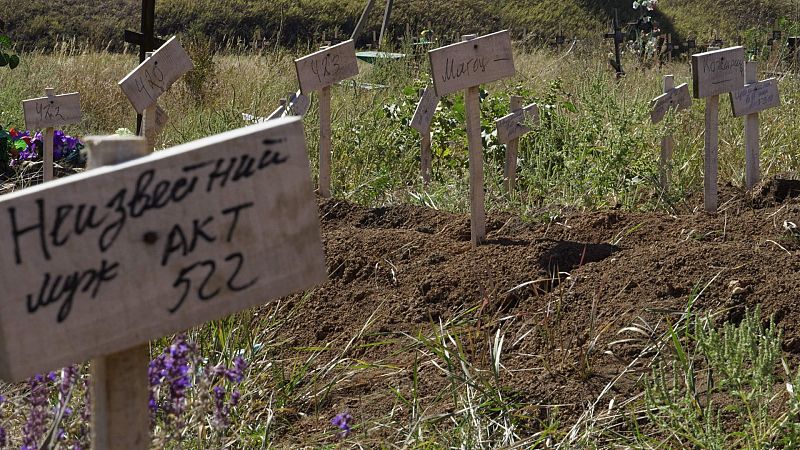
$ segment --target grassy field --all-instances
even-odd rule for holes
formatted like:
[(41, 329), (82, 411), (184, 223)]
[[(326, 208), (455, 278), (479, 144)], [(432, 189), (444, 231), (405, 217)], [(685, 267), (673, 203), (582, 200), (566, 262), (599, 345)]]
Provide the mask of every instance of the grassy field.
[[(330, 37), (338, 30), (342, 36), (351, 34), (365, 4), (365, 0), (306, 0), (299, 2), (288, 0), (261, 2), (250, 0), (228, 0), (221, 2), (206, 0), (158, 0), (156, 29), (161, 35), (201, 33), (217, 42), (249, 43), (266, 38), (268, 44), (306, 45), (316, 34), (324, 32)], [(503, 28), (513, 28), (520, 32), (525, 29), (549, 42), (562, 28), (567, 36), (598, 41), (617, 8), (623, 22), (635, 21), (639, 16), (628, 0), (566, 0), (555, 2), (540, 0), (507, 0), (500, 2), (485, 0), (455, 0), (444, 2), (425, 0), (401, 0), (394, 3), (391, 33), (400, 37), (408, 24), (414, 34), (428, 27), (440, 33), (484, 33)], [(123, 45), (121, 36), (124, 28), (138, 28), (139, 4), (138, 0), (81, 2), (72, 0), (27, 0), (19, 14), (2, 17), (8, 24), (12, 37), (26, 48), (52, 48), (56, 41), (76, 37), (79, 42), (90, 41), (95, 47), (121, 49)], [(782, 19), (797, 22), (799, 13), (791, 0), (742, 0), (731, 2), (712, 0), (661, 0), (656, 18), (665, 30), (677, 33), (679, 37), (694, 36), (700, 42), (708, 42), (716, 31), (720, 37), (731, 40), (748, 32), (758, 30), (760, 38)], [(380, 29), (383, 2), (378, 1), (366, 29), (363, 44), (371, 39), (371, 32)], [(0, 0), (2, 11), (16, 11), (16, 3), (10, 0)], [(784, 21), (780, 28), (786, 33), (798, 32)]]
[[(655, 127), (649, 121), (648, 102), (660, 93), (663, 74), (673, 73), (678, 83), (690, 81), (688, 63), (682, 60), (661, 68), (637, 67), (635, 60), (627, 59), (628, 76), (617, 82), (605, 61), (607, 49), (577, 47), (566, 53), (538, 50), (516, 53), (517, 76), (483, 88), (482, 114), (487, 183), (487, 207), (492, 211), (512, 212), (531, 221), (544, 221), (567, 212), (609, 208), (667, 212), (691, 212), (702, 189), (703, 102)], [(386, 85), (385, 89), (363, 90), (349, 83), (333, 89), (333, 196), (370, 207), (410, 203), (460, 213), (468, 210), (467, 153), (463, 101), (457, 94), (446, 99), (433, 121), (434, 182), (426, 187), (419, 176), (418, 134), (407, 126), (417, 99), (417, 90), (427, 82), (425, 57), (372, 66), (362, 65), (358, 81)], [(173, 416), (159, 416), (155, 423), (157, 446), (195, 449), (200, 443), (236, 448), (280, 447), (291, 439), (277, 423), (302, 422), (310, 398), (332, 387), (321, 379), (332, 373), (348, 380), (360, 365), (336, 357), (336, 351), (314, 352), (304, 363), (275, 361), (259, 349), (286, 339), (277, 331), (293, 312), (291, 304), (278, 303), (262, 309), (257, 317), (244, 313), (191, 331), (188, 338), (197, 344), (195, 363), (208, 367), (234, 364), (233, 355), (242, 355), (251, 363), (242, 382), (226, 382), (225, 402), (236, 387), (242, 394), (225, 427), (216, 426), (208, 392), (191, 391), (183, 425)], [(204, 60), (205, 75), (177, 83), (161, 102), (171, 120), (156, 144), (160, 149), (242, 126), (241, 112), (266, 116), (280, 99), (296, 89), (292, 59), (298, 55), (286, 50), (250, 51), (215, 56), (200, 48), (192, 49), (196, 61)], [(66, 130), (76, 135), (105, 134), (135, 126), (134, 112), (115, 83), (136, 65), (136, 55), (79, 50), (65, 45), (53, 54), (23, 54), (20, 68), (0, 71), (0, 124), (21, 127), (21, 100), (39, 95), (48, 86), (59, 92), (81, 91), (84, 120)], [(742, 356), (745, 366), (756, 360), (766, 369), (780, 363), (780, 336), (773, 330), (760, 328), (761, 320), (753, 314), (739, 326), (714, 331), (711, 320), (688, 313), (659, 341), (670, 348), (632, 411), (662, 411), (649, 419), (663, 430), (692, 419), (672, 405), (692, 405), (692, 398), (674, 399), (677, 391), (670, 379), (672, 364), (687, 364), (684, 347), (725, 369), (729, 356), (714, 353), (722, 344), (751, 353)], [(439, 425), (435, 417), (418, 417), (417, 423), (391, 423), (411, 448), (436, 448), (468, 441), (486, 449), (518, 442), (502, 431), (516, 419), (494, 404), (478, 414), (460, 413), (449, 426)], [(762, 167), (764, 177), (800, 169), (798, 106), (799, 83), (793, 76), (780, 81), (784, 105), (762, 114)], [(502, 192), (501, 168), (504, 148), (496, 140), (492, 121), (508, 113), (508, 95), (519, 94), (543, 108), (543, 124), (521, 141), (519, 191), (511, 195)], [(581, 448), (593, 448), (600, 439), (622, 446), (648, 448), (648, 437), (632, 433), (620, 437), (604, 429), (582, 428), (576, 441), (570, 440), (571, 424), (559, 423), (557, 415), (539, 424), (539, 429), (524, 440), (527, 446), (554, 446), (560, 441), (581, 442)], [(743, 122), (731, 116), (728, 98), (722, 97), (720, 135), (720, 183), (743, 184)], [(410, 348), (421, 349), (435, 361), (444, 361), (471, 372), (470, 359), (458, 351), (463, 324), (455, 320), (432, 336), (409, 336)], [(1, 386), (9, 400), (0, 405), (3, 423), (19, 444), (28, 411), (22, 408), (28, 391), (22, 386)], [(670, 190), (663, 192), (658, 185), (659, 139), (669, 131), (676, 141)], [(755, 424), (770, 429), (754, 435), (754, 446), (774, 435), (797, 409), (793, 408)], [(777, 380), (764, 368), (745, 386), (755, 395), (767, 399)], [(318, 131), (314, 99), (305, 122), (311, 161), (315, 161)], [(336, 448), (338, 440), (330, 429), (303, 436), (310, 446)], [(452, 388), (467, 396), (475, 394), (469, 380), (453, 376)], [(65, 421), (69, 436), (80, 436), (80, 417), (76, 414)], [(678, 385), (692, 381), (692, 366), (676, 373)], [(152, 345), (153, 357), (170, 348), (167, 338)], [(503, 344), (498, 333), (493, 349), (498, 359)], [(491, 388), (492, 372), (484, 372), (481, 379)], [(454, 407), (447, 398), (431, 409)], [(770, 401), (764, 401), (757, 413), (768, 414)], [(490, 436), (482, 435), (481, 428), (495, 430)], [(360, 434), (352, 436), (353, 445), (359, 445)], [(764, 62), (764, 68), (775, 69), (775, 63)], [(723, 428), (703, 432), (725, 434)], [(419, 400), (402, 398), (411, 406)]]

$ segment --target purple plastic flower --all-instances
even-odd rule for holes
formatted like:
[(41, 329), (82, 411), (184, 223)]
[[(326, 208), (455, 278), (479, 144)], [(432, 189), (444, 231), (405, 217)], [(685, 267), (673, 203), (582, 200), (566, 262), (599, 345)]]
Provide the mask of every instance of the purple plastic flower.
[(339, 428), (340, 429), (339, 436), (344, 437), (348, 436), (351, 432), (351, 423), (353, 418), (347, 411), (342, 413), (338, 414), (331, 420), (331, 424)]

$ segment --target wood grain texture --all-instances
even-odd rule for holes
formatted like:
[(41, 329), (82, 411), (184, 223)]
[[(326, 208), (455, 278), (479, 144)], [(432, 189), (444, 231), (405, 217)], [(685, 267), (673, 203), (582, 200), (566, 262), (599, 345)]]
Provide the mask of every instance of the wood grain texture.
[(421, 133), (429, 131), (432, 120), (439, 103), (439, 98), (436, 94), (435, 90), (431, 84), (425, 88), (417, 105), (413, 116), (412, 117), (410, 125)]
[(651, 120), (653, 124), (661, 122), (670, 110), (677, 112), (691, 107), (692, 103), (692, 98), (689, 92), (688, 84), (684, 83), (679, 86), (666, 91), (661, 95), (652, 100), (650, 105), (651, 109)]
[[(147, 450), (150, 446), (148, 365), (149, 361), (149, 344), (143, 344), (120, 352), (96, 358), (91, 361), (92, 437), (92, 447), (99, 450)], [(90, 149), (90, 167), (95, 168), (107, 165), (130, 161), (150, 153), (146, 143), (140, 138), (109, 139), (95, 138)], [(123, 152), (118, 149), (125, 148)]]
[(748, 84), (743, 88), (730, 94), (731, 101), (734, 117), (740, 117), (757, 113), (767, 109), (780, 106), (781, 102), (778, 86), (778, 80), (774, 78), (761, 81), (754, 81)]
[(513, 58), (510, 34), (507, 30), (498, 32), (428, 51), (430, 61), (431, 71), (437, 96), (440, 97), (460, 90), (514, 76), (516, 72)]
[(432, 175), (432, 163), (431, 140), (431, 135), (430, 130), (424, 130), (420, 132), (421, 138), (421, 172), (424, 184), (430, 183)]
[(745, 53), (742, 46), (728, 48), (700, 53), (692, 55), (693, 94), (695, 98), (704, 98), (731, 92), (741, 89), (744, 83), (744, 75)]
[[(745, 170), (745, 181), (746, 189), (752, 189), (760, 180), (760, 118), (758, 113), (758, 109), (753, 109), (753, 112), (745, 116)], [(745, 80), (749, 87), (757, 84), (757, 71), (758, 65), (755, 61), (746, 63)], [(774, 93), (763, 96), (764, 89), (760, 92), (756, 91), (750, 96), (751, 100), (745, 103), (751, 108), (744, 107), (745, 110), (752, 108), (754, 103), (759, 103), (758, 98), (765, 99), (772, 96), (779, 101), (778, 96), (777, 82), (774, 83)], [(734, 103), (734, 95), (732, 95), (732, 102), (734, 106), (734, 115), (736, 115), (736, 104)], [(768, 99), (765, 103), (769, 103)]]
[(121, 80), (118, 84), (138, 113), (142, 114), (147, 107), (152, 105), (176, 81), (184, 74), (193, 68), (193, 64), (189, 56), (180, 44), (176, 37), (172, 37), (166, 43)]
[[(667, 192), (669, 188), (669, 180), (671, 177), (671, 162), (674, 144), (674, 140), (672, 134), (666, 134), (661, 141), (661, 149), (659, 165), (660, 185), (663, 191)], [(685, 93), (680, 95), (678, 100), (670, 101), (665, 111), (674, 106), (676, 109), (681, 108), (681, 104), (685, 105), (687, 96), (689, 106), (692, 102), (688, 92), (688, 88), (685, 84), (678, 87), (685, 87)], [(674, 75), (665, 75), (663, 92), (666, 94), (674, 93), (676, 91), (674, 83)], [(656, 121), (653, 117), (651, 112), (651, 118), (654, 124), (663, 119), (663, 115)]]
[(332, 148), (331, 109), (331, 90), (329, 85), (322, 88), (319, 97), (320, 132), (319, 151), (319, 192), (322, 197), (327, 198), (331, 198), (331, 170)]
[(471, 227), (471, 246), (476, 247), (484, 242), (486, 237), (486, 224), (484, 178), (483, 150), (481, 134), (481, 128), (479, 94), (479, 87), (469, 87), (465, 95), (466, 121), (469, 153), (470, 193)]
[(285, 118), (228, 132), (169, 149), (130, 162), (93, 170), (0, 197), (0, 235), (7, 244), (0, 253), (4, 294), (0, 306), (0, 379), (14, 381), (95, 357), (109, 354), (237, 312), (312, 286), (326, 279), (316, 200), (314, 196), (301, 118)]
[(22, 101), (25, 124), (29, 130), (42, 130), (46, 128), (54, 128), (79, 122), (81, 119), (81, 106), (79, 93), (69, 93), (60, 95), (48, 96), (26, 100)]
[(339, 44), (329, 47), (295, 60), (295, 66), (300, 89), (304, 95), (319, 90), (326, 86), (330, 86), (337, 82), (353, 77), (359, 73), (358, 64), (355, 52), (354, 40), (348, 40)]
[[(504, 166), (504, 176), (503, 180), (504, 188), (507, 193), (513, 191), (515, 187), (516, 174), (519, 142), (519, 137), (511, 139), (507, 139), (506, 146), (506, 152)], [(522, 97), (514, 95), (510, 96), (510, 108), (511, 114), (508, 116), (513, 116), (517, 113), (522, 113)], [(524, 123), (524, 117), (519, 117), (517, 124)], [(497, 125), (498, 133), (498, 139), (500, 139), (500, 125)], [(538, 117), (538, 108), (537, 110), (537, 119)]]
[(717, 185), (718, 173), (718, 151), (719, 141), (718, 137), (719, 119), (719, 96), (714, 96), (706, 97), (705, 123), (704, 172), (704, 207), (706, 212), (711, 213), (716, 213), (718, 208), (718, 189)]

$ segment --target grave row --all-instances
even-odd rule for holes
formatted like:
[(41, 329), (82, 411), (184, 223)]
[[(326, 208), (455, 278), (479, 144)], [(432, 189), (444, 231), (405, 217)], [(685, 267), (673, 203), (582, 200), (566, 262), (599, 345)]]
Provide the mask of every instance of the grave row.
[[(11, 381), (92, 359), (94, 447), (101, 449), (148, 449), (147, 342), (261, 304), (265, 298), (276, 298), (317, 285), (327, 277), (302, 118), (285, 116), (306, 114), (311, 92), (319, 92), (319, 194), (331, 196), (331, 87), (357, 74), (359, 70), (352, 39), (295, 60), (299, 91), (260, 123), (151, 154), (156, 137), (168, 119), (157, 101), (193, 64), (173, 36), (118, 83), (136, 112), (144, 117), (139, 137), (89, 137), (89, 171), (53, 182), (52, 129), (81, 120), (79, 93), (57, 95), (49, 88), (43, 97), (22, 102), (27, 127), (45, 130), (44, 184), (0, 197), (0, 233), (6, 237), (2, 254), (4, 299), (0, 304), (0, 378)], [(464, 92), (468, 141), (472, 246), (479, 246), (486, 238), (479, 86), (516, 75), (510, 33), (502, 31), (480, 37), (467, 34), (460, 42), (428, 51), (432, 82), (423, 92), (410, 125), (421, 134), (421, 172), (426, 184), (431, 178), (431, 122), (442, 96)], [(746, 116), (748, 188), (758, 180), (758, 111), (780, 104), (776, 80), (755, 81), (756, 65), (745, 62), (744, 48), (735, 47), (693, 55), (693, 98), (706, 98), (705, 203), (707, 212), (716, 212), (716, 169), (718, 99), (721, 94), (730, 93), (735, 116)], [(534, 129), (539, 117), (538, 107), (511, 96), (511, 113), (495, 121), (499, 141), (507, 146), (504, 189), (514, 191), (519, 139)], [(688, 85), (676, 86), (667, 76), (663, 94), (652, 101), (652, 122), (660, 122), (669, 111), (691, 106)], [(672, 138), (665, 136), (662, 148), (662, 165), (667, 168)], [(666, 168), (661, 181), (667, 186)]]

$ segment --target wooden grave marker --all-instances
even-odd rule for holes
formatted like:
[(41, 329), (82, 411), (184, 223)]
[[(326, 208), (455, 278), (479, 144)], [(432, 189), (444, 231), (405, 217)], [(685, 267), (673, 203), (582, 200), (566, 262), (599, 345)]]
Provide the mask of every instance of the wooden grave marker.
[[(691, 107), (692, 103), (692, 99), (688, 88), (688, 84), (684, 83), (679, 86), (674, 87), (674, 75), (665, 75), (664, 82), (663, 94), (655, 98), (651, 102), (651, 120), (654, 125), (661, 122), (669, 111), (677, 112)], [(667, 191), (669, 186), (670, 171), (670, 167), (674, 144), (673, 135), (667, 134), (661, 139), (660, 172), (660, 185), (663, 191)]]
[[(150, 449), (147, 377), (147, 342), (223, 317), (312, 286), (326, 280), (326, 270), (303, 127), (301, 118), (284, 118), (202, 139), (123, 163), (97, 168), (71, 177), (11, 193), (0, 198), (0, 232), (8, 243), (0, 254), (0, 261), (7, 269), (0, 274), (5, 291), (0, 307), (0, 379), (14, 381), (93, 358), (93, 410), (94, 449)], [(90, 146), (90, 167), (120, 162), (149, 152), (141, 137), (86, 138)]]
[(440, 98), (436, 94), (435, 89), (432, 85), (428, 85), (424, 90), (418, 103), (411, 121), (410, 126), (419, 131), (421, 138), (421, 171), (423, 180), (426, 184), (430, 182), (432, 173), (431, 134), (431, 123), (435, 112), (438, 106)]
[[(136, 32), (129, 30), (124, 30), (123, 35), (124, 42), (139, 46), (139, 62), (142, 63), (146, 58), (147, 52), (152, 52), (165, 44), (165, 41), (155, 36), (155, 0), (142, 0), (141, 17), (141, 32)], [(141, 135), (141, 129), (143, 116), (137, 112), (137, 135)]]
[(481, 131), (479, 89), (480, 84), (491, 82), (516, 75), (512, 51), (510, 34), (507, 29), (478, 38), (476, 34), (462, 36), (462, 42), (428, 51), (435, 91), (438, 97), (460, 90), (466, 90), (465, 95), (466, 121), (469, 152), (470, 185), (471, 241), (474, 248), (486, 239), (485, 197), (484, 188), (483, 151)]
[(172, 37), (160, 48), (156, 52), (148, 53), (146, 59), (123, 79), (118, 84), (138, 113), (143, 115), (143, 126), (140, 135), (146, 136), (148, 147), (153, 148), (158, 134), (166, 124), (167, 118), (166, 113), (157, 103), (158, 98), (170, 88), (172, 84), (184, 74), (193, 68), (193, 64), (190, 58), (179, 42), (176, 37)]
[(733, 115), (737, 117), (745, 116), (745, 159), (746, 163), (745, 176), (746, 188), (751, 189), (760, 181), (760, 169), (759, 165), (760, 151), (760, 123), (759, 112), (769, 108), (777, 107), (781, 104), (777, 79), (773, 78), (762, 81), (757, 81), (757, 62), (747, 62), (745, 68), (745, 88), (730, 93)]
[(519, 140), (523, 135), (531, 131), (529, 124), (539, 122), (539, 112), (537, 104), (532, 104), (522, 108), (522, 98), (518, 96), (511, 96), (510, 101), (511, 113), (495, 121), (498, 141), (506, 145), (506, 155), (504, 167), (504, 187), (507, 192), (512, 192), (516, 184), (516, 175), (518, 154)]
[(354, 43), (352, 39), (336, 45), (324, 48), (314, 53), (295, 60), (295, 66), (301, 94), (309, 95), (312, 91), (320, 91), (319, 99), (320, 129), (319, 156), (319, 191), (321, 196), (327, 198), (331, 196), (331, 85), (354, 76), (359, 72)]
[(739, 46), (718, 50), (705, 52), (692, 55), (693, 94), (696, 99), (706, 98), (705, 119), (704, 189), (704, 207), (706, 212), (716, 213), (718, 205), (718, 190), (717, 186), (718, 172), (718, 154), (719, 140), (718, 136), (719, 120), (719, 95), (730, 92), (740, 90), (744, 84), (744, 70), (745, 56), (743, 47)]
[(80, 93), (74, 93), (55, 95), (53, 88), (46, 88), (44, 97), (26, 100), (22, 102), (26, 126), (30, 131), (39, 130), (43, 131), (43, 182), (51, 181), (54, 177), (54, 128), (79, 122), (81, 118)]

